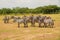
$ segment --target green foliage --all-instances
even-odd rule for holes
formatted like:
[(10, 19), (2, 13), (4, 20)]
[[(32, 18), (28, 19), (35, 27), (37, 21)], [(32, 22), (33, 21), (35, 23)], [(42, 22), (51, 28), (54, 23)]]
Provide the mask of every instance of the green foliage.
[(9, 8), (4, 8), (0, 9), (0, 14), (10, 14), (15, 13), (13, 14), (22, 13), (20, 14), (27, 13), (38, 13), (49, 14), (53, 14), (54, 13), (55, 14), (60, 12), (60, 7), (59, 7), (56, 5), (47, 5), (49, 6), (38, 7), (34, 9), (24, 8), (16, 7), (11, 9)]

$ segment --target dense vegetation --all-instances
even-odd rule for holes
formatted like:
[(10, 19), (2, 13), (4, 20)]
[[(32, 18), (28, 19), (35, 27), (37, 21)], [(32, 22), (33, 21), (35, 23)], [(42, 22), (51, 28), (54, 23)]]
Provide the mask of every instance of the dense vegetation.
[(60, 12), (60, 7), (59, 7), (56, 5), (49, 5), (47, 6), (39, 7), (32, 9), (26, 8), (28, 7), (24, 8), (17, 7), (10, 9), (12, 8), (1, 8), (0, 10), (0, 14), (13, 14), (14, 13), (15, 14), (20, 13), (18, 14), (29, 13), (37, 13), (50, 14), (54, 14), (52, 13), (56, 14)]

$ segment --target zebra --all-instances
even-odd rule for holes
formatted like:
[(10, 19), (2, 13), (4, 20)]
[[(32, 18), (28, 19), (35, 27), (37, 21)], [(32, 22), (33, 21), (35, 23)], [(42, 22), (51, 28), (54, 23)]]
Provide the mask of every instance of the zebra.
[(28, 27), (28, 17), (24, 15), (23, 18), (23, 23), (25, 28)]
[(3, 19), (4, 23), (9, 23), (9, 16), (5, 16)]
[(54, 20), (49, 16), (50, 17), (46, 17), (44, 20), (44, 26), (46, 27), (50, 26), (52, 29), (54, 25)]

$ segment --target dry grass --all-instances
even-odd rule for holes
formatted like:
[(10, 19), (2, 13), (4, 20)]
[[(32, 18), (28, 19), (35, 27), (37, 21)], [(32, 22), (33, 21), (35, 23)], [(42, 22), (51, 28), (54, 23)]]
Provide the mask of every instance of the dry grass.
[[(11, 22), (8, 24), (4, 24), (2, 20), (3, 16), (0, 16), (0, 40), (60, 40), (60, 14), (45, 14), (44, 15), (51, 16), (55, 21), (55, 23), (54, 28), (45, 28), (33, 27), (23, 28), (23, 23), (20, 28), (17, 28), (17, 23), (13, 23)], [(43, 15), (44, 14), (42, 14), (39, 15)], [(35, 13), (34, 15), (36, 15)], [(22, 16), (21, 14), (20, 16)], [(18, 14), (18, 16), (19, 16), (19, 15)]]

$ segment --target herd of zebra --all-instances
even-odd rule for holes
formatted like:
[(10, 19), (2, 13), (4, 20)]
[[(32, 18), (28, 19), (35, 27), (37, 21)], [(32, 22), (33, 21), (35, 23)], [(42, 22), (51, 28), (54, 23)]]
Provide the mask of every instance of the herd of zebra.
[[(15, 16), (5, 16), (3, 19), (4, 23), (9, 23), (9, 20), (13, 19), (12, 23), (13, 21), (13, 23), (17, 22), (18, 24), (18, 28), (19, 28), (21, 23), (25, 24), (24, 25), (24, 27), (28, 27), (28, 23), (31, 23), (31, 26), (35, 27), (35, 23), (38, 23), (38, 27), (50, 27), (53, 28), (54, 24), (54, 20), (49, 16), (43, 16), (39, 15), (35, 16), (34, 15), (28, 16), (24, 15), (23, 17)], [(43, 26), (42, 25), (43, 23)]]

